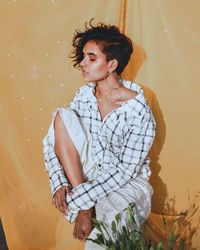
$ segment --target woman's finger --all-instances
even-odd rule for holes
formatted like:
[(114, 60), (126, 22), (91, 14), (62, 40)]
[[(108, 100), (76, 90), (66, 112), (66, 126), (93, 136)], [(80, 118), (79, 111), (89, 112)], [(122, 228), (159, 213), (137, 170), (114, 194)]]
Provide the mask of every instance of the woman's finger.
[(62, 203), (62, 198), (60, 195), (57, 200), (57, 203), (59, 211), (63, 213), (64, 215), (65, 211), (65, 210)]
[(57, 197), (55, 197), (55, 206), (59, 211), (59, 206)]
[(65, 187), (65, 190), (66, 194), (71, 195), (73, 194), (70, 188), (69, 187)]
[(65, 191), (61, 193), (59, 199), (59, 203), (60, 209), (61, 209), (63, 214), (66, 215), (66, 213), (68, 210), (68, 208), (66, 200), (66, 192)]
[(82, 241), (83, 241), (85, 237), (85, 233), (83, 229), (84, 228), (80, 228), (78, 231), (77, 238)]
[(81, 232), (80, 236), (80, 240), (83, 241), (84, 241), (86, 237), (84, 233), (85, 232)]
[(63, 200), (62, 203), (62, 207), (64, 211), (65, 216), (66, 215), (68, 211), (68, 208), (67, 204), (65, 200)]
[(55, 207), (61, 212), (63, 212), (62, 207), (60, 201), (60, 196), (57, 194), (55, 197)]
[(77, 230), (77, 237), (80, 241), (82, 239), (81, 236), (81, 231), (79, 230)]
[(68, 208), (66, 200), (66, 196), (69, 192), (70, 194), (70, 189), (67, 187), (63, 187), (57, 191), (54, 196), (52, 200), (52, 204), (62, 213), (65, 215), (67, 214), (68, 210)]
[(66, 198), (66, 195), (65, 194), (61, 197), (61, 201), (62, 205), (63, 206), (65, 210), (69, 210), (68, 209)]

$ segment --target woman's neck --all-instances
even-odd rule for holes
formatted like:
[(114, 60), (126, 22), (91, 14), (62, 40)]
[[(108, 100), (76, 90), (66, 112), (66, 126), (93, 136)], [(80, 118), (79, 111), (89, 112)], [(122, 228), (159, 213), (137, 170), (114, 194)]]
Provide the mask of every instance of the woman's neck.
[(121, 83), (120, 83), (118, 78), (114, 75), (111, 74), (109, 75), (103, 80), (97, 82), (96, 85), (96, 93), (97, 97), (103, 98), (109, 96), (107, 95), (111, 93), (113, 89), (119, 89), (121, 87)]

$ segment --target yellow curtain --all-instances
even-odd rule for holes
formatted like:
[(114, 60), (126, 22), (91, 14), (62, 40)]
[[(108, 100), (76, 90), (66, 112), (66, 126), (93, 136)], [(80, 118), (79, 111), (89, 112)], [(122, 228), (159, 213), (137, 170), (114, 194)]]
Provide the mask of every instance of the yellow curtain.
[(151, 183), (154, 189), (152, 212), (149, 221), (149, 226), (153, 239), (163, 238), (162, 213), (163, 207), (169, 220), (179, 212), (183, 210), (188, 210), (188, 217), (183, 217), (176, 229), (188, 237), (188, 246), (196, 247), (200, 245), (200, 236), (193, 237), (198, 228), (197, 220), (200, 216), (192, 207), (198, 208), (199, 175), (200, 153), (199, 137), (200, 119), (200, 86), (198, 82), (200, 47), (199, 16), (200, 4), (198, 0), (189, 1), (185, 0), (168, 1), (160, 0), (85, 0), (81, 2), (77, 0), (48, 0), (40, 1), (10, 0), (6, 1), (2, 0), (0, 7), (1, 20), (0, 24), (1, 36), (0, 48), (1, 52), (0, 93), (0, 115), (1, 119), (0, 136), (1, 171), (0, 176), (0, 216), (2, 220), (8, 244), (9, 250), (68, 250), (83, 249), (83, 243), (74, 240), (72, 236), (73, 225), (68, 224), (51, 204), (48, 180), (44, 167), (41, 142), (47, 131), (51, 118), (52, 110), (68, 103), (79, 86), (84, 84), (78, 71), (74, 69), (68, 56), (70, 52), (71, 40), (75, 29), (84, 27), (84, 23), (94, 17), (96, 22), (100, 21), (111, 24), (116, 24), (123, 31), (133, 39), (135, 49), (133, 57), (124, 73), (124, 78), (133, 80), (144, 86), (146, 96), (154, 112), (157, 123), (157, 136), (151, 152), (152, 162), (152, 174)]

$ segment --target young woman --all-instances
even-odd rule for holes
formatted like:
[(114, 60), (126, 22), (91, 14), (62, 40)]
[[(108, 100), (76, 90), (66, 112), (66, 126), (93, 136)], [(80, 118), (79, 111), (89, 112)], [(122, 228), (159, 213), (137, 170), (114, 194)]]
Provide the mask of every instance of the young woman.
[[(68, 221), (75, 222), (74, 231), (74, 237), (84, 241), (88, 236), (95, 237), (95, 232), (92, 226), (93, 215), (108, 224), (112, 222), (116, 214), (123, 211), (130, 203), (135, 202), (138, 210), (137, 220), (140, 225), (143, 218), (147, 218), (150, 212), (152, 189), (148, 182), (150, 173), (148, 153), (155, 137), (155, 122), (150, 108), (145, 99), (142, 88), (138, 84), (124, 80), (119, 77), (127, 64), (133, 51), (132, 41), (118, 30), (116, 26), (99, 23), (94, 27), (90, 22), (83, 32), (76, 31), (72, 42), (74, 66), (81, 69), (84, 81), (88, 83), (80, 88), (68, 107), (56, 109), (47, 136), (43, 139), (45, 164), (49, 175), (53, 203), (58, 210), (63, 213)], [(99, 249), (96, 244), (86, 241), (86, 249)]]

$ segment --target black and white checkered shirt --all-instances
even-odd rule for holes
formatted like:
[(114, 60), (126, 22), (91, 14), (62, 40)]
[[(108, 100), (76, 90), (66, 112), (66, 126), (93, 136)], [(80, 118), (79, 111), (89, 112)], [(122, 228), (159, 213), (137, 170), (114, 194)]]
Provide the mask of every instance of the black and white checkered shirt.
[[(74, 188), (72, 196), (67, 196), (67, 200), (69, 211), (67, 218), (70, 222), (74, 221), (77, 215), (80, 210), (85, 210), (94, 206), (98, 200), (113, 191), (118, 189), (134, 178), (139, 175), (148, 180), (150, 173), (148, 153), (154, 140), (156, 124), (150, 108), (145, 99), (142, 88), (137, 84), (130, 81), (121, 80), (123, 85), (127, 88), (133, 90), (138, 93), (136, 97), (125, 102), (118, 108), (109, 113), (102, 121), (99, 113), (97, 100), (94, 94), (94, 90), (95, 84), (91, 83), (81, 87), (77, 92), (69, 107), (74, 110), (88, 128), (92, 136), (92, 157), (95, 164), (99, 171), (99, 174), (96, 179), (80, 184)], [(61, 186), (67, 186), (69, 183), (66, 177), (47, 135), (43, 140), (45, 164), (49, 177), (52, 197)]]

